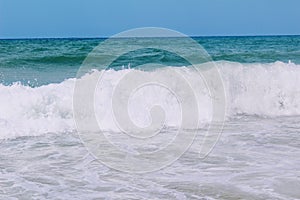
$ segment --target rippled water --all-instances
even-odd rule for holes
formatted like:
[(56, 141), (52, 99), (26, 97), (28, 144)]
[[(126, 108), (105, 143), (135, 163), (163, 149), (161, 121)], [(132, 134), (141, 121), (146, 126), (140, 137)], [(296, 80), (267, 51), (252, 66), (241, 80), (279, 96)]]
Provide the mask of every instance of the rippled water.
[[(56, 84), (68, 78), (75, 77), (78, 69), (89, 52), (106, 39), (82, 39), (40, 39), (6, 40), (0, 40), (0, 83), (5, 84), (10, 84), (14, 82), (20, 82), (26, 85), (37, 86), (56, 82)], [(286, 63), (290, 61), (297, 64), (300, 64), (300, 36), (266, 36), (260, 37), (195, 37), (193, 39), (203, 46), (210, 55), (214, 61), (227, 61), (243, 63), (272, 63), (278, 61)], [(138, 58), (132, 59), (131, 54), (123, 57), (115, 67), (117, 68), (123, 65), (126, 67), (130, 64), (132, 68), (137, 63), (155, 61), (170, 66), (182, 66), (184, 64), (173, 57), (167, 56), (161, 51), (154, 51), (141, 53)], [(116, 43), (111, 50), (115, 48), (121, 48), (118, 44), (118, 39), (116, 39)], [(192, 53), (189, 49), (186, 49), (187, 54)]]

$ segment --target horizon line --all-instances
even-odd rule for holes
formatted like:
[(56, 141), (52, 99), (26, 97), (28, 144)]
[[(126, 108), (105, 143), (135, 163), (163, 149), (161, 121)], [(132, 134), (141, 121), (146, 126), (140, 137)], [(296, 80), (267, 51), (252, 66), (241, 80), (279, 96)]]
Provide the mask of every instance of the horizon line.
[[(55, 37), (55, 36), (53, 37), (6, 37), (0, 37), (0, 40), (24, 40), (29, 39), (27, 40), (34, 39), (107, 39), (112, 37), (106, 36), (85, 36), (81, 37), (77, 36)], [(200, 35), (194, 35), (188, 36), (186, 37), (196, 38), (207, 37), (205, 38), (214, 37), (263, 37), (288, 36), (300, 36), (300, 34), (262, 34), (254, 35), (248, 34), (250, 35)], [(169, 36), (164, 36), (160, 37), (151, 37), (154, 38), (161, 38), (163, 37), (168, 38), (172, 38), (172, 36), (168, 37)], [(125, 37), (119, 37), (121, 38), (127, 38)], [(147, 38), (145, 37), (139, 37), (141, 38)], [(118, 37), (113, 37), (117, 39)], [(137, 38), (139, 38), (138, 37), (134, 37)]]

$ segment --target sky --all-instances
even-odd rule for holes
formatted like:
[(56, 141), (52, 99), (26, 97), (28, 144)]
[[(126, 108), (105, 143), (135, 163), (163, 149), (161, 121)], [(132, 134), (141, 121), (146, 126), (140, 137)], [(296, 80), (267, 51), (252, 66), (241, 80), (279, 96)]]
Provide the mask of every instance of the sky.
[(49, 37), (107, 37), (129, 29), (143, 27), (161, 27), (175, 30), (187, 35), (194, 36), (245, 35), (300, 35), (300, 0), (0, 0), (0, 38), (26, 38)]

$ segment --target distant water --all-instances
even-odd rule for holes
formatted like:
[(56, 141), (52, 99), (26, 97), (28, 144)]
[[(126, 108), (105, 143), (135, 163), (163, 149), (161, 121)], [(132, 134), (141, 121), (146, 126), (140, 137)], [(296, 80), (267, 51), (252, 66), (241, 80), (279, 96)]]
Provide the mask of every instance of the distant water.
[[(0, 199), (127, 199), (295, 199), (300, 199), (300, 128), (299, 124), (300, 108), (300, 36), (267, 36), (263, 37), (199, 37), (193, 38), (204, 47), (219, 68), (224, 84), (226, 95), (226, 118), (224, 132), (211, 154), (204, 161), (197, 158), (197, 149), (192, 148), (173, 164), (162, 170), (142, 175), (122, 173), (108, 168), (93, 159), (87, 151), (77, 135), (73, 117), (72, 98), (77, 71), (86, 57), (103, 39), (44, 39), (0, 40)], [(105, 118), (100, 120), (111, 135), (118, 131), (111, 113), (106, 109), (116, 80), (129, 71), (136, 69), (136, 77), (142, 73), (146, 76), (162, 76), (168, 78), (173, 70), (187, 75), (193, 88), (197, 89), (201, 98), (199, 104), (203, 112), (199, 113), (199, 118), (205, 122), (210, 119), (209, 94), (201, 88), (198, 78), (188, 67), (189, 63), (171, 54), (153, 49), (149, 49), (137, 55), (126, 54), (111, 65), (101, 90), (103, 95), (97, 111), (105, 113)], [(164, 104), (167, 114), (166, 138), (175, 131), (170, 127), (177, 126), (179, 109), (173, 105), (174, 100), (167, 95), (164, 90), (152, 90), (141, 94), (141, 101), (130, 107), (135, 117), (142, 123), (149, 123), (149, 117), (141, 112), (145, 102), (153, 102), (157, 99)], [(167, 66), (147, 71), (139, 71), (139, 65), (149, 62), (154, 62)], [(125, 144), (125, 148), (134, 150), (136, 144)], [(106, 51), (122, 47), (117, 43)], [(85, 76), (92, 76), (100, 72), (95, 71)], [(192, 54), (188, 48), (185, 53)]]
[[(4, 84), (10, 84), (14, 82), (20, 82), (26, 85), (37, 86), (52, 83), (58, 83), (68, 78), (75, 77), (76, 73), (82, 62), (90, 51), (105, 39), (27, 39), (25, 40), (0, 40), (0, 81)], [(197, 37), (193, 39), (200, 43), (210, 55), (214, 61), (227, 61), (243, 63), (272, 63), (279, 61), (286, 63), (291, 62), (296, 64), (300, 64), (300, 36), (266, 36), (264, 37)], [(129, 56), (125, 56), (116, 67), (117, 68), (123, 65), (129, 65), (134, 66), (135, 62), (141, 62), (158, 61), (165, 65), (174, 66), (179, 66), (185, 64), (180, 62), (172, 56), (166, 57), (163, 52), (156, 52), (147, 52), (143, 55), (140, 55), (139, 59), (133, 59)], [(112, 48), (121, 48), (117, 46)]]

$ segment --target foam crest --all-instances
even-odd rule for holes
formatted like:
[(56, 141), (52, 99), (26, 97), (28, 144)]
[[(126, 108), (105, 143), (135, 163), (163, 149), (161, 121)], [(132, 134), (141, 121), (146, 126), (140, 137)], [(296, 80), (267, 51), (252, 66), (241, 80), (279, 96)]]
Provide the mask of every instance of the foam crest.
[[(227, 118), (233, 118), (238, 115), (254, 115), (268, 117), (287, 116), (300, 115), (300, 66), (292, 63), (286, 63), (278, 62), (266, 64), (244, 64), (220, 61), (216, 63), (220, 71), (224, 83), (226, 96)], [(34, 136), (46, 133), (62, 133), (76, 131), (73, 115), (73, 94), (75, 83), (75, 79), (68, 79), (61, 83), (57, 84), (51, 84), (39, 87), (33, 88), (16, 83), (9, 86), (0, 85), (0, 139), (13, 138), (23, 136)], [(186, 67), (166, 67), (147, 72), (131, 69), (126, 69), (117, 71), (113, 70), (106, 71), (105, 75), (99, 84), (95, 97), (95, 112), (99, 123), (103, 129), (117, 131), (119, 130), (114, 118), (111, 105), (111, 100), (114, 89), (124, 75), (129, 72), (133, 72), (133, 76), (144, 76), (159, 77), (163, 79), (169, 79), (172, 70), (184, 75), (194, 90), (197, 98), (199, 110), (199, 120), (204, 123), (211, 121), (212, 109), (209, 93), (203, 82), (195, 72)], [(154, 85), (150, 85), (140, 89), (135, 92), (128, 103), (128, 109), (129, 115), (133, 122), (139, 127), (147, 126), (152, 121), (150, 113), (151, 109), (154, 105), (158, 105), (163, 108), (165, 116), (165, 126), (180, 126), (181, 120), (181, 109), (180, 104), (172, 93), (165, 88)], [(95, 71), (82, 77), (87, 79), (97, 77), (101, 72)], [(181, 82), (173, 82), (176, 92), (182, 92)]]
[(228, 62), (218, 62), (217, 64), (220, 68), (225, 85), (227, 97), (228, 114), (227, 115), (231, 117), (239, 114), (254, 115), (269, 117), (285, 116), (300, 115), (300, 87), (299, 89), (300, 81), (300, 66), (292, 63), (277, 62), (268, 64), (244, 64)]
[(35, 88), (21, 85), (16, 83), (10, 86), (6, 86), (0, 85), (0, 138), (13, 138), (21, 136), (33, 136), (51, 132), (54, 133), (64, 132), (74, 130), (74, 127), (72, 111), (72, 95), (74, 80), (69, 79), (60, 84), (52, 84)]

